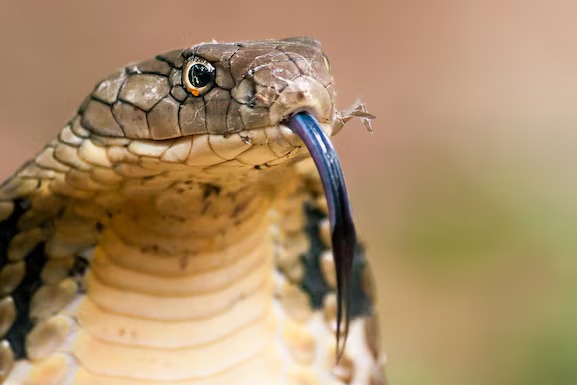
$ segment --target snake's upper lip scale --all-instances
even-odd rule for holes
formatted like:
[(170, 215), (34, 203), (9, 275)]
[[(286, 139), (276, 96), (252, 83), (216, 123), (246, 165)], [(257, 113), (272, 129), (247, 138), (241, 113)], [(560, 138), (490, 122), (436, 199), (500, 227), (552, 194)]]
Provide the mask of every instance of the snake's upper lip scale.
[[(319, 122), (308, 112), (299, 112), (284, 122), (303, 142), (309, 151), (318, 170), (327, 200), (332, 233), (332, 244), (336, 270), (338, 294), (337, 335), (338, 356), (343, 351), (348, 331), (348, 323), (350, 311), (350, 284), (353, 261), (357, 245), (355, 226), (353, 222), (350, 204), (342, 171), (336, 152), (328, 136), (322, 128)], [(343, 345), (339, 344), (339, 339), (341, 335), (341, 329), (344, 333)]]

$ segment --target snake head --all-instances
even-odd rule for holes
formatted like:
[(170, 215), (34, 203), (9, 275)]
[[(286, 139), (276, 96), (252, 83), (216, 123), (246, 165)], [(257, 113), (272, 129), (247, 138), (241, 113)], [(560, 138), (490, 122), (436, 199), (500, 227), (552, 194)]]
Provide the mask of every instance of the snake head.
[(165, 140), (200, 134), (228, 135), (248, 130), (275, 126), (294, 113), (305, 110), (310, 112), (319, 122), (331, 124), (337, 119), (334, 108), (334, 95), (328, 61), (317, 41), (311, 38), (300, 38), (232, 43), (203, 43), (190, 48), (172, 51), (143, 62), (126, 67), (98, 84), (81, 109), (81, 125), (98, 135), (134, 139)]
[(228, 167), (235, 167), (235, 178), (242, 178), (245, 174), (258, 175), (254, 170), (272, 169), (288, 160), (306, 156), (302, 142), (283, 122), (300, 111), (311, 113), (329, 135), (342, 125), (342, 119), (334, 107), (334, 93), (328, 60), (317, 41), (306, 36), (289, 39), (231, 43), (204, 43), (188, 48), (168, 52), (137, 64), (129, 65), (100, 82), (86, 99), (70, 125), (73, 132), (86, 131), (98, 142), (105, 146), (118, 143), (117, 137), (129, 143), (137, 156), (148, 156), (147, 148), (166, 146), (166, 151), (154, 151), (154, 157), (160, 152), (160, 159), (167, 172), (172, 171), (171, 164), (180, 163), (202, 170), (195, 177), (204, 178), (213, 171), (222, 175), (229, 173)]

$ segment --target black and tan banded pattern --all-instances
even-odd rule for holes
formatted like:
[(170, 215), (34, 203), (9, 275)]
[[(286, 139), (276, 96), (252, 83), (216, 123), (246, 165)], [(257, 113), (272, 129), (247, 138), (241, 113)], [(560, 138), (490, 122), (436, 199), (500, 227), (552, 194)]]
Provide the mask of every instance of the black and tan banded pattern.
[(302, 142), (282, 122), (297, 111), (310, 111), (328, 133), (338, 131), (351, 116), (368, 117), (362, 104), (342, 113), (336, 112), (329, 64), (317, 41), (307, 38), (225, 44), (207, 43), (163, 54), (120, 70), (98, 84), (58, 136), (0, 187), (0, 383), (8, 385), (101, 385), (326, 384), (380, 385), (384, 383), (368, 267), (360, 256), (353, 270), (353, 310), (350, 333), (343, 358), (335, 365), (336, 299), (334, 269), (328, 233), (327, 209), (319, 179)]

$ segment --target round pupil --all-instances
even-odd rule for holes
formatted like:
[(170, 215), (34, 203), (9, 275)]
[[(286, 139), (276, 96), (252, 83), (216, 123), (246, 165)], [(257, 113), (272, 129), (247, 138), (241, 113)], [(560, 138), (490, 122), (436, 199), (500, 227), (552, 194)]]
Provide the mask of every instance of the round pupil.
[(206, 65), (200, 64), (194, 64), (191, 68), (189, 74), (189, 78), (190, 82), (194, 87), (201, 88), (209, 84), (212, 80), (212, 72)]

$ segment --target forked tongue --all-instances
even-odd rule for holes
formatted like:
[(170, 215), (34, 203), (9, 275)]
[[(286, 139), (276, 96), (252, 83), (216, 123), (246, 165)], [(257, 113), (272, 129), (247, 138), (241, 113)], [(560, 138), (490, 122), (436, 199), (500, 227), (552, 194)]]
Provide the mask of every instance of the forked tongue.
[(344, 349), (349, 329), (349, 319), (351, 303), (351, 279), (353, 263), (357, 246), (356, 233), (352, 217), (350, 202), (347, 192), (343, 173), (335, 150), (328, 136), (324, 131), (318, 121), (310, 114), (306, 112), (301, 112), (293, 116), (285, 123), (304, 143), (312, 157), (319, 173), (328, 205), (333, 253), (336, 271), (338, 304), (337, 313), (337, 357), (340, 358)]

